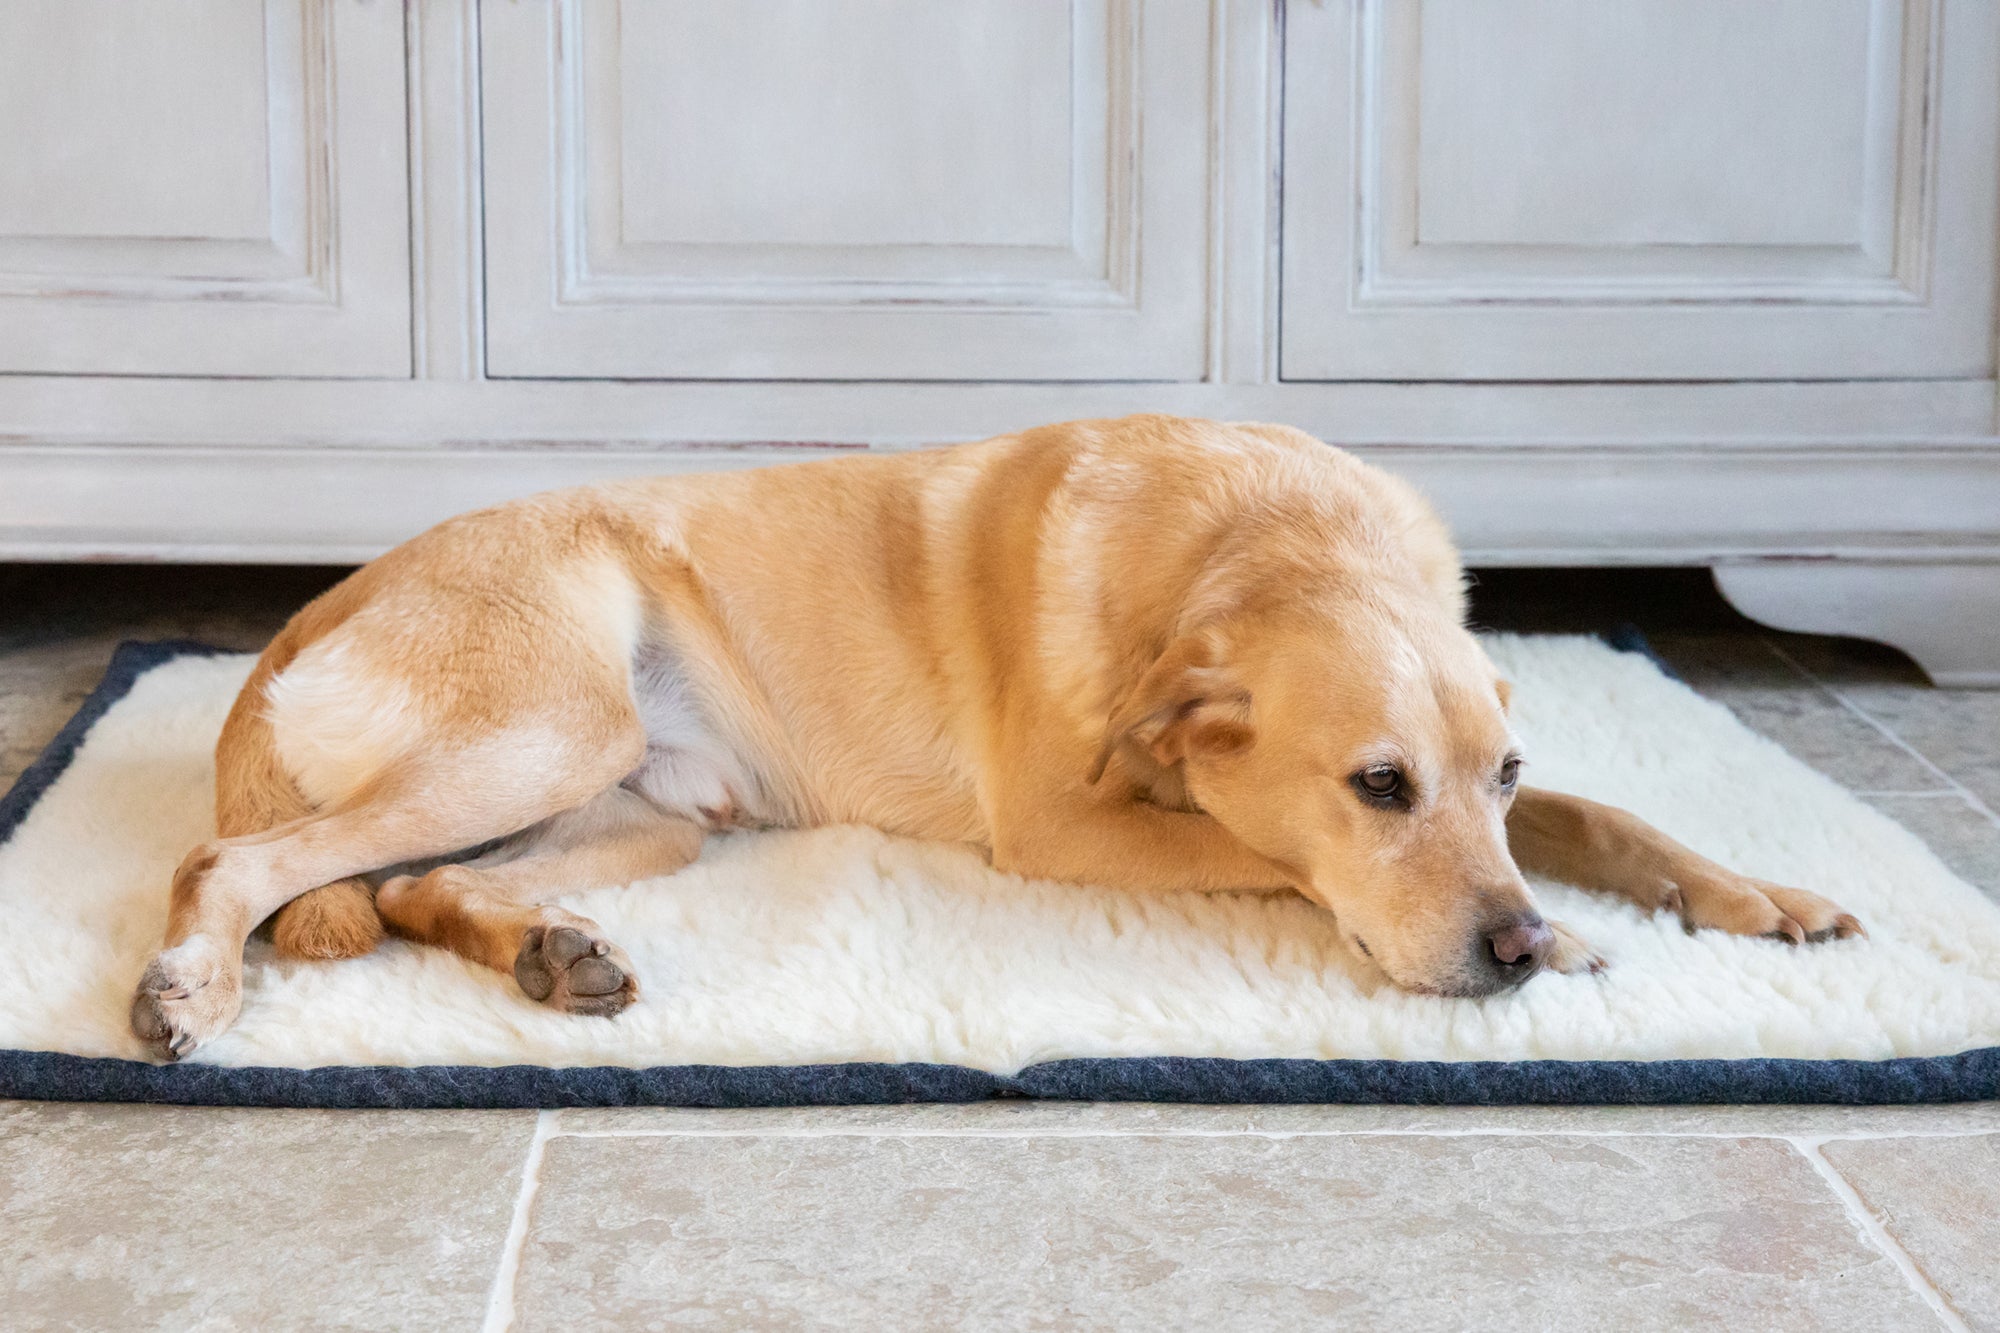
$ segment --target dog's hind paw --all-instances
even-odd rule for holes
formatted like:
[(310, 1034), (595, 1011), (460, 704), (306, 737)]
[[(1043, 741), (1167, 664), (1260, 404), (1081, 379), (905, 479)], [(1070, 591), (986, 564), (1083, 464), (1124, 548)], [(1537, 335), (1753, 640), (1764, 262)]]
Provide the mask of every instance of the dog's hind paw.
[(1562, 923), (1552, 921), (1548, 922), (1555, 935), (1555, 942), (1543, 964), (1546, 970), (1569, 975), (1598, 973), (1607, 966), (1606, 960), (1573, 930)]
[(197, 934), (177, 946), (159, 952), (150, 963), (137, 986), (129, 1013), (132, 1031), (162, 1060), (179, 1060), (232, 1025), (241, 1008), (240, 966), (206, 936)]
[(595, 925), (584, 918), (567, 915), (557, 923), (532, 927), (526, 932), (514, 965), (514, 974), (523, 991), (532, 998), (562, 1012), (612, 1017), (635, 1001), (638, 989), (634, 967), (624, 952), (598, 934)]

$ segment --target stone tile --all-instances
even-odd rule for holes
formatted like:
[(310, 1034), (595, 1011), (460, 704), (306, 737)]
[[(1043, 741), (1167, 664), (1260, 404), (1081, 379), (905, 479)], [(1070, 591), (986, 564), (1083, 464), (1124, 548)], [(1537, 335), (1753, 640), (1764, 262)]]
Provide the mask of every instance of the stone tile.
[(1968, 882), (2000, 901), (2000, 826), (1954, 794), (1938, 797), (1914, 796), (1869, 796), (1867, 802), (1917, 834), (1948, 867)]
[(1531, 1137), (1129, 1137), (554, 1138), (549, 1142), (514, 1299), (519, 1328), (577, 1330), (696, 1322), (722, 1326), (1289, 1327), (1326, 1324), (1423, 1329), (1492, 1322), (1539, 1328), (1700, 1326), (1874, 1329), (1923, 1325), (1931, 1316), (1889, 1261), (1865, 1243), (1809, 1162), (1779, 1140)]
[(26, 675), (70, 683), (94, 672), (100, 674), (119, 640), (137, 636), (128, 629), (81, 634), (70, 633), (46, 624), (10, 622), (0, 632), (0, 675), (11, 679)]
[(107, 646), (103, 652), (77, 656), (75, 661), (52, 661), (46, 649), (0, 651), (0, 791), (4, 789), (42, 750), (80, 706), (102, 676), (110, 651)]
[(1895, 648), (1865, 640), (1768, 632), (1762, 637), (1774, 644), (1817, 679), (1840, 689), (1853, 684), (1889, 684), (1928, 687), (1928, 679), (1913, 661)]
[(1208, 1105), (1119, 1102), (1094, 1103), (998, 1099), (967, 1104), (733, 1109), (657, 1108), (572, 1109), (557, 1113), (558, 1133), (569, 1134), (804, 1135), (922, 1136), (931, 1135), (1333, 1135), (1439, 1133), (1625, 1134), (1726, 1136), (1953, 1135), (2000, 1133), (2000, 1102), (1918, 1106), (1851, 1107), (1807, 1105), (1463, 1107), (1303, 1105)]
[(1922, 791), (1946, 789), (1947, 783), (1896, 743), (1770, 651), (1761, 639), (1735, 634), (1667, 634), (1654, 639), (1654, 648), (1693, 689), (1728, 706), (1745, 725), (1780, 744), (1789, 752), (1854, 791)]
[(1812, 687), (1809, 680), (1775, 654), (1759, 637), (1738, 633), (1704, 633), (1666, 632), (1648, 636), (1654, 651), (1672, 667), (1676, 675), (1703, 694), (1719, 688), (1800, 690)]
[(246, 651), (261, 648), (299, 605), (332, 579), (338, 571), (0, 566), (0, 723), (0, 781), (10, 782), (50, 739), (98, 683), (118, 643), (128, 639), (189, 638)]
[(1976, 1329), (2000, 1329), (2000, 1176), (2000, 1135), (1938, 1141), (1880, 1140), (1827, 1143), (1821, 1149), (1826, 1158), (1883, 1221), (1886, 1228), (1969, 1325)]
[(1831, 696), (1817, 689), (1752, 689), (1710, 686), (1701, 691), (1725, 704), (1746, 726), (1780, 744), (1785, 750), (1854, 792), (1916, 792), (1948, 789), (1948, 784), (1920, 761)]
[(40, 750), (81, 704), (84, 694), (73, 694), (52, 681), (47, 684), (35, 684), (19, 689), (0, 682), (0, 745), (8, 749)]
[(1851, 700), (1977, 796), (1989, 809), (2000, 810), (2000, 690), (1961, 690), (1871, 685), (1842, 690)]
[(113, 650), (108, 644), (77, 656), (73, 663), (35, 661), (29, 652), (0, 655), (0, 698), (5, 698), (14, 706), (44, 711), (80, 703), (102, 678)]
[(36, 757), (38, 749), (24, 747), (17, 749), (0, 747), (0, 795), (8, 791), (26, 768)]
[(0, 1323), (10, 1330), (70, 1328), (296, 1328), (477, 1327), (508, 1230), (535, 1116), (529, 1112), (330, 1112), (0, 1103)]

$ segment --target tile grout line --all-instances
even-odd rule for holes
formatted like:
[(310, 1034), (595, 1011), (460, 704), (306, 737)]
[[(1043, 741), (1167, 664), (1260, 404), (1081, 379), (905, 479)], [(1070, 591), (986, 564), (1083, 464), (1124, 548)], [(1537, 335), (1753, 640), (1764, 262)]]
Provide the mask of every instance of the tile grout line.
[(1879, 1215), (1869, 1207), (1852, 1185), (1821, 1153), (1822, 1139), (1797, 1137), (1788, 1141), (1811, 1165), (1842, 1204), (1850, 1219), (1866, 1240), (1894, 1265), (1917, 1296), (1931, 1309), (1945, 1327), (1957, 1333), (1969, 1333), (1966, 1322), (1898, 1240), (1890, 1233)]
[(556, 1133), (558, 1111), (540, 1110), (522, 1164), (521, 1178), (512, 1215), (486, 1304), (481, 1333), (506, 1333), (514, 1324), (514, 1292), (533, 1208), (540, 1188), (539, 1176), (546, 1144)]
[[(818, 1125), (727, 1128), (558, 1129), (551, 1137), (614, 1139), (666, 1137), (709, 1138), (1008, 1138), (1184, 1138), (1191, 1139), (1246, 1138), (1269, 1140), (1396, 1137), (1448, 1138), (1469, 1137), (1545, 1138), (1653, 1138), (1725, 1140), (1758, 1139), (1795, 1143), (1803, 1141), (1798, 1134), (1772, 1130), (1598, 1130), (1571, 1128), (1536, 1129), (1507, 1126), (1460, 1128), (1258, 1130), (1254, 1129), (1134, 1129), (1045, 1127), (1035, 1128), (982, 1127), (965, 1129)], [(1814, 1143), (1986, 1137), (1996, 1133), (1993, 1127), (1937, 1130), (1833, 1132), (1809, 1137)]]
[(1766, 638), (1760, 640), (1772, 654), (1917, 761), (1939, 779), (1975, 811), (2000, 829), (2000, 816), (1978, 796), (1885, 723), (1875, 717), (1841, 691), (1816, 675), (1778, 645)]

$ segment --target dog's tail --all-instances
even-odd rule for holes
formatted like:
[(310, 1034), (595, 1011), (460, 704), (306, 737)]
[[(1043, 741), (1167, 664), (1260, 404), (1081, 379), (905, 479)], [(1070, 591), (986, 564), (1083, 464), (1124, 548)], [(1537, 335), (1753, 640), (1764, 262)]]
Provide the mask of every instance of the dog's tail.
[[(257, 664), (225, 722), (216, 750), (218, 833), (225, 838), (259, 833), (313, 813), (313, 808), (279, 760), (267, 711), (266, 687), (304, 645), (297, 620), (275, 639)], [(352, 877), (314, 888), (280, 908), (270, 920), (273, 943), (281, 955), (294, 958), (329, 959), (356, 957), (372, 951), (385, 935), (368, 882)]]

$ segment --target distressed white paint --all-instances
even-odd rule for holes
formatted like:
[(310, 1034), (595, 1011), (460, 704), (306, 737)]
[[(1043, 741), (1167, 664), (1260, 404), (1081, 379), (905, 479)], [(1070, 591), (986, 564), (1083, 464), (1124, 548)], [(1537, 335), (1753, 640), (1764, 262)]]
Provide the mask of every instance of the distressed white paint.
[(1996, 101), (1993, 84), (2000, 10), (1982, 0), (1628, 0), (1613, 5), (1576, 0), (1334, 0), (1287, 7), (1285, 148), (1284, 373), (1289, 379), (1692, 379), (1986, 376), (1993, 362)]
[[(1106, 113), (1109, 6), (986, 0), (939, 6), (924, 0), (870, 0), (864, 5), (808, 0), (769, 0), (749, 10), (691, 0), (620, 5), (613, 39), (583, 5), (588, 163), (610, 177), (587, 182), (623, 245), (749, 246), (783, 252), (847, 247), (897, 251), (944, 246), (940, 260), (955, 270), (968, 258), (954, 247), (1052, 250), (1102, 262), (1109, 122)], [(596, 80), (609, 82), (616, 103), (600, 106)], [(898, 253), (897, 269), (916, 257)]]
[[(1355, 452), (1412, 480), (1439, 504), (1472, 563), (1491, 565), (1709, 564), (1750, 555), (1953, 563), (2000, 557), (2000, 439), (1965, 441), (1741, 441), (1718, 448), (1579, 441), (1532, 447), (1507, 440), (1356, 445)], [(263, 448), (157, 444), (119, 447), (20, 447), (0, 450), (0, 556), (16, 558), (186, 558), (255, 561), (358, 562), (456, 512), (562, 485), (648, 475), (772, 465), (838, 454), (839, 450), (777, 447), (632, 449)]]
[[(1415, 143), (1395, 143), (1415, 160), (1396, 164), (1416, 177), (1418, 246), (1494, 245), (1618, 251), (1589, 262), (1631, 261), (1649, 247), (1697, 247), (1680, 265), (1716, 247), (1860, 247), (1864, 240), (1886, 240), (1894, 216), (1896, 131), (1904, 109), (1893, 95), (1898, 68), (1879, 63), (1900, 50), (1901, 0), (1631, 0), (1608, 6), (1592, 0), (1448, 0), (1421, 6), (1414, 18), (1417, 51), (1399, 48), (1387, 58), (1414, 63), (1383, 70), (1375, 94), (1415, 117), (1415, 127), (1377, 122), (1386, 136), (1419, 130)], [(1403, 8), (1383, 12), (1383, 42), (1408, 38)]]
[(483, 374), (484, 352), (481, 164), (477, 131), (479, 84), (477, 0), (422, 0), (407, 7), (410, 209), (413, 370), (417, 378), (476, 380)]
[[(8, 132), (0, 163), (0, 233), (11, 241), (32, 238), (269, 240), (272, 200), (265, 118), (273, 98), (265, 67), (265, 14), (239, 0), (181, 0), (173, 4), (131, 7), (114, 0), (16, 0), (0, 12), (0, 121)], [(296, 43), (298, 5), (276, 14), (278, 34)], [(301, 107), (295, 97), (279, 114), (279, 132), (297, 130)]]
[(1893, 639), (1959, 680), (2000, 669), (1991, 640), (1938, 599), (1977, 604), (2000, 539), (1992, 366), (1995, 9), (1976, 0), (1522, 1), (1021, 0), (948, 7), (869, 0), (740, 7), (610, 0), (182, 0), (169, 10), (105, 0), (18, 0), (0, 17), (0, 372), (0, 421), (0, 558), (362, 559), (455, 509), (582, 479), (775, 462), (817, 454), (800, 443), (896, 448), (979, 437), (1043, 421), (1144, 410), (1287, 422), (1364, 450), (1432, 491), (1477, 559), (1489, 563), (1734, 563), (1724, 586), (1775, 621)]
[(0, 7), (0, 372), (407, 376), (410, 363), (410, 279), (404, 143), (404, 22), (396, 5), (345, 0), (210, 0), (154, 6), (114, 0), (19, 0)]
[(650, 378), (1201, 379), (1208, 361), (1211, 190), (1219, 165), (1211, 135), (1222, 8), (1254, 31), (1250, 6), (1179, 0), (988, 0), (942, 8), (915, 0), (825, 0), (755, 7), (563, 1), (488, 7), (482, 14), (489, 365), (495, 375)]
[(315, 381), (0, 376), (0, 420), (19, 443), (253, 445), (317, 448), (498, 448), (575, 453), (706, 446), (833, 444), (879, 447), (917, 447), (978, 438), (1051, 421), (1145, 411), (1294, 424), (1332, 442), (1545, 444), (1582, 439), (1709, 448), (1762, 439), (1986, 437), (1993, 433), (1993, 380), (1784, 383), (1519, 385), (1428, 383), (978, 384), (515, 381), (342, 383)]
[(2000, 687), (2000, 550), (1979, 558), (1949, 562), (1852, 559), (1834, 564), (1785, 558), (1724, 562), (1714, 570), (1718, 586), (1743, 613), (1779, 628), (1884, 639), (1905, 650), (1941, 686)]

